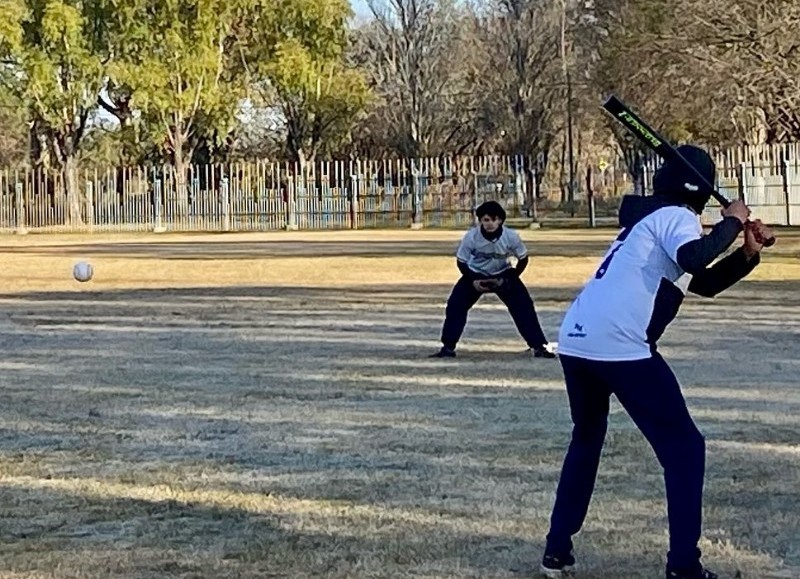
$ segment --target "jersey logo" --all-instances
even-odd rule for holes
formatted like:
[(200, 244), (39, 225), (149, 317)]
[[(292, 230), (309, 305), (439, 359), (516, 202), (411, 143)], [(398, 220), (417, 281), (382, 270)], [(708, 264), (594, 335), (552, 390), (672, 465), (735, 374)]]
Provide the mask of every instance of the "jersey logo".
[(684, 184), (684, 188), (690, 191), (695, 192), (699, 191), (699, 187), (696, 185), (687, 182), (685, 183)]
[(509, 250), (503, 253), (495, 252), (485, 252), (476, 250), (473, 254), (477, 257), (487, 259), (498, 259), (505, 258), (513, 254)]
[(574, 323), (574, 331), (567, 333), (568, 337), (583, 338), (587, 335), (583, 330), (583, 324)]

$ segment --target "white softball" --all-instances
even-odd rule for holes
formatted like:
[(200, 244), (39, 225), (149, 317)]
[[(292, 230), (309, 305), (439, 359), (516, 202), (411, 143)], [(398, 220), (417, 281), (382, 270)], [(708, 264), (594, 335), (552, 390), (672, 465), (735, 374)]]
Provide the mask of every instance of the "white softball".
[(82, 282), (87, 282), (92, 279), (94, 271), (93, 270), (93, 266), (87, 262), (82, 261), (75, 264), (73, 268), (73, 276), (77, 281)]

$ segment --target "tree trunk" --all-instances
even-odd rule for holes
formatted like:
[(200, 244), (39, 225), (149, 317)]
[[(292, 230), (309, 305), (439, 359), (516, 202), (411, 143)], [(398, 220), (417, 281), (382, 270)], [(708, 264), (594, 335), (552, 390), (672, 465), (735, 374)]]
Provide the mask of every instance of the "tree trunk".
[(526, 217), (536, 220), (537, 216), (536, 211), (536, 202), (538, 194), (537, 188), (536, 161), (529, 155), (525, 155), (524, 161), (525, 195), (524, 201), (526, 208)]
[(562, 139), (559, 182), (561, 195), (561, 203), (564, 204), (567, 200), (567, 189), (565, 182), (567, 178), (567, 139)]
[(307, 188), (308, 184), (307, 175), (308, 177), (308, 160), (306, 157), (306, 153), (303, 147), (298, 147), (296, 151), (297, 165), (297, 173), (295, 176), (295, 192), (302, 198), (307, 200), (310, 196)]
[(623, 143), (620, 143), (623, 151), (627, 171), (632, 180), (634, 188), (633, 194), (638, 195), (645, 195), (644, 182), (644, 166), (639, 149), (634, 146), (627, 146)]
[(79, 189), (77, 160), (73, 154), (65, 154), (63, 161), (63, 167), (67, 199), (68, 207), (68, 224), (72, 226), (79, 226), (84, 224), (83, 213), (83, 195)]
[(186, 179), (186, 161), (184, 151), (185, 140), (181, 127), (176, 127), (175, 132), (173, 151), (173, 161), (175, 180), (175, 195), (177, 210), (180, 215), (188, 215), (189, 203), (188, 189)]
[(30, 145), (29, 150), (31, 163), (34, 167), (48, 169), (50, 166), (50, 153), (49, 142), (45, 132), (45, 128), (39, 119), (34, 119), (29, 128), (29, 141)]

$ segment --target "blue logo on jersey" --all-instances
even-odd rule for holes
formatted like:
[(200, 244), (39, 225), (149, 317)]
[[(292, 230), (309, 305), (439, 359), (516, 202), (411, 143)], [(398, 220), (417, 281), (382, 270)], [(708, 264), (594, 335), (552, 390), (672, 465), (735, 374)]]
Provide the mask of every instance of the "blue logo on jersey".
[(479, 258), (488, 259), (499, 259), (506, 258), (512, 255), (509, 249), (503, 253), (495, 252), (487, 252), (475, 251), (474, 253), (475, 257)]
[(574, 331), (567, 334), (569, 338), (570, 337), (581, 338), (586, 337), (587, 334), (583, 331), (583, 325), (575, 323), (574, 326)]

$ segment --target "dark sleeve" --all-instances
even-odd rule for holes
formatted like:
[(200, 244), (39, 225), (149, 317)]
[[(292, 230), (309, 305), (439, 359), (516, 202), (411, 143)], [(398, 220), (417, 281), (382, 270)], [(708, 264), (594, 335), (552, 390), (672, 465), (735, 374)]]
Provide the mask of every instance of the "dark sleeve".
[(476, 279), (476, 275), (473, 271), (469, 269), (467, 263), (457, 259), (457, 266), (462, 275), (470, 279)]
[(734, 217), (726, 217), (716, 224), (708, 234), (682, 245), (677, 252), (677, 263), (685, 272), (695, 275), (702, 273), (706, 268), (710, 264), (734, 242), (743, 228), (742, 222)]
[(688, 291), (704, 297), (713, 297), (732, 286), (750, 273), (760, 262), (760, 254), (756, 254), (748, 261), (741, 247), (712, 266), (694, 275), (688, 287)]
[(507, 275), (511, 277), (520, 277), (523, 272), (527, 267), (529, 263), (529, 256), (524, 257), (519, 259), (515, 267), (507, 270)]

